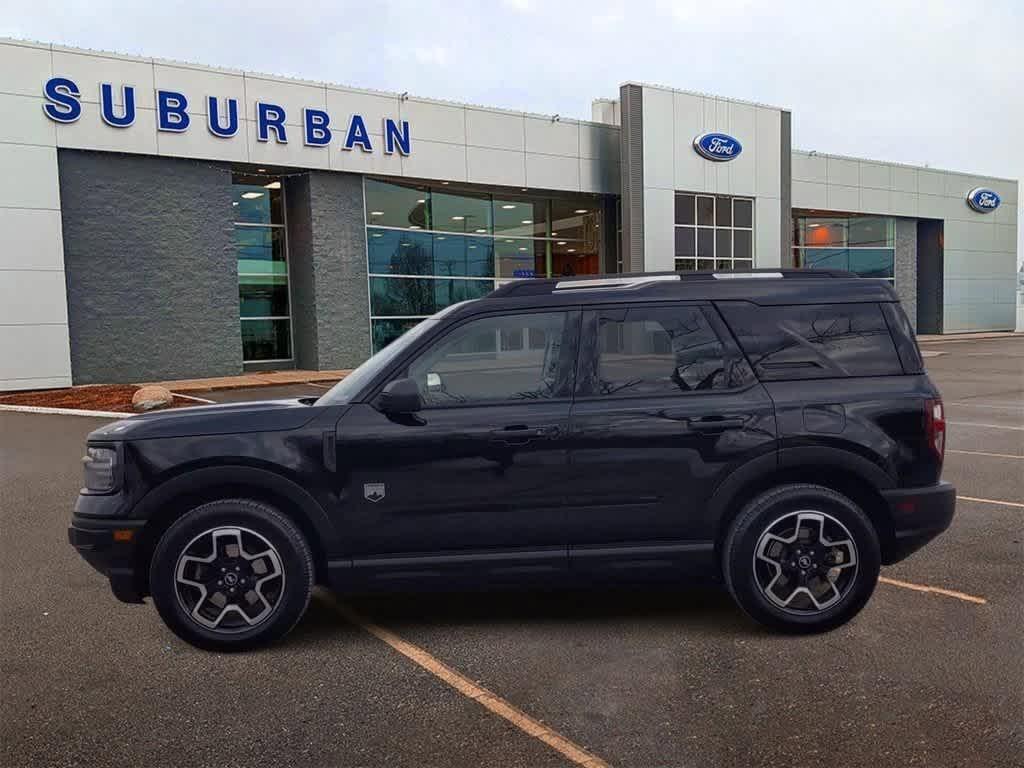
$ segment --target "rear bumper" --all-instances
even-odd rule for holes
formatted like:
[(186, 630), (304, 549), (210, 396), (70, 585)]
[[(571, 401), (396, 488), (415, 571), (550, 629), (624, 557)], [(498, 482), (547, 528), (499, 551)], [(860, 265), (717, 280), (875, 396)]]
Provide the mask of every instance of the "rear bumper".
[(918, 488), (890, 490), (882, 493), (889, 507), (890, 515), (893, 522), (894, 536), (893, 540), (883, 553), (883, 563), (890, 564), (902, 560), (935, 538), (949, 527), (955, 511), (956, 488), (948, 483), (942, 482), (933, 486)]
[[(143, 522), (127, 520), (94, 520), (74, 516), (68, 531), (69, 542), (86, 562), (109, 579), (111, 588), (115, 596), (123, 602), (141, 603), (144, 593), (136, 569), (136, 547)], [(115, 537), (115, 531), (120, 533)]]

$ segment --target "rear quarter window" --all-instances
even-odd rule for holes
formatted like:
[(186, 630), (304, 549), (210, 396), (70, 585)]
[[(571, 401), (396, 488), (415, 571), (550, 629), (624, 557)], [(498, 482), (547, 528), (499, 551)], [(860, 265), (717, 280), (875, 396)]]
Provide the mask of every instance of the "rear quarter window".
[(718, 302), (717, 306), (761, 380), (789, 380), (903, 374), (903, 368), (881, 308), (877, 303), (817, 305), (762, 306), (748, 302)]

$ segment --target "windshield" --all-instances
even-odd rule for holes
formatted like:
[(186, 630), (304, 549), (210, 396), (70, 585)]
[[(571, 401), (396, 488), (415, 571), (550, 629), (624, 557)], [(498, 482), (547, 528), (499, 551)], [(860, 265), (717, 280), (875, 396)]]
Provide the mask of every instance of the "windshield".
[(470, 304), (476, 300), (468, 300), (450, 306), (421, 322), (394, 341), (373, 355), (317, 400), (316, 405), (336, 405), (350, 403), (366, 385), (384, 370), (410, 346), (439, 323), (444, 318), (460, 307)]

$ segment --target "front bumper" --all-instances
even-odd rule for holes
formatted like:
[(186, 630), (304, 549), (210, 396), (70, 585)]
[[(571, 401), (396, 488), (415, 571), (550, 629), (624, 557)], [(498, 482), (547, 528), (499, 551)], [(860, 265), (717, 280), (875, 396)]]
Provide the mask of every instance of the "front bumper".
[(99, 572), (108, 578), (114, 595), (123, 602), (140, 603), (144, 594), (142, 580), (137, 572), (136, 548), (144, 521), (122, 520), (100, 520), (83, 518), (75, 515), (68, 530), (68, 541), (86, 561)]
[(883, 563), (891, 564), (904, 559), (935, 538), (949, 527), (955, 511), (956, 489), (950, 483), (941, 482), (933, 486), (918, 488), (889, 490), (881, 492), (889, 507), (894, 533), (893, 540), (883, 553)]

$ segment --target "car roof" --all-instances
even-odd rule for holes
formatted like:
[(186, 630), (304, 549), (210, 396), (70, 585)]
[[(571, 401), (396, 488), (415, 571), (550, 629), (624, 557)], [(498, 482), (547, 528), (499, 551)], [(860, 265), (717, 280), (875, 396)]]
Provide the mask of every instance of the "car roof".
[(657, 301), (706, 301), (740, 300), (762, 305), (819, 304), (875, 302), (891, 302), (899, 300), (888, 280), (859, 277), (849, 272), (833, 270), (758, 269), (744, 271), (692, 272), (660, 272), (518, 280), (506, 284), (466, 308), (474, 313), (499, 308), (565, 306)]

